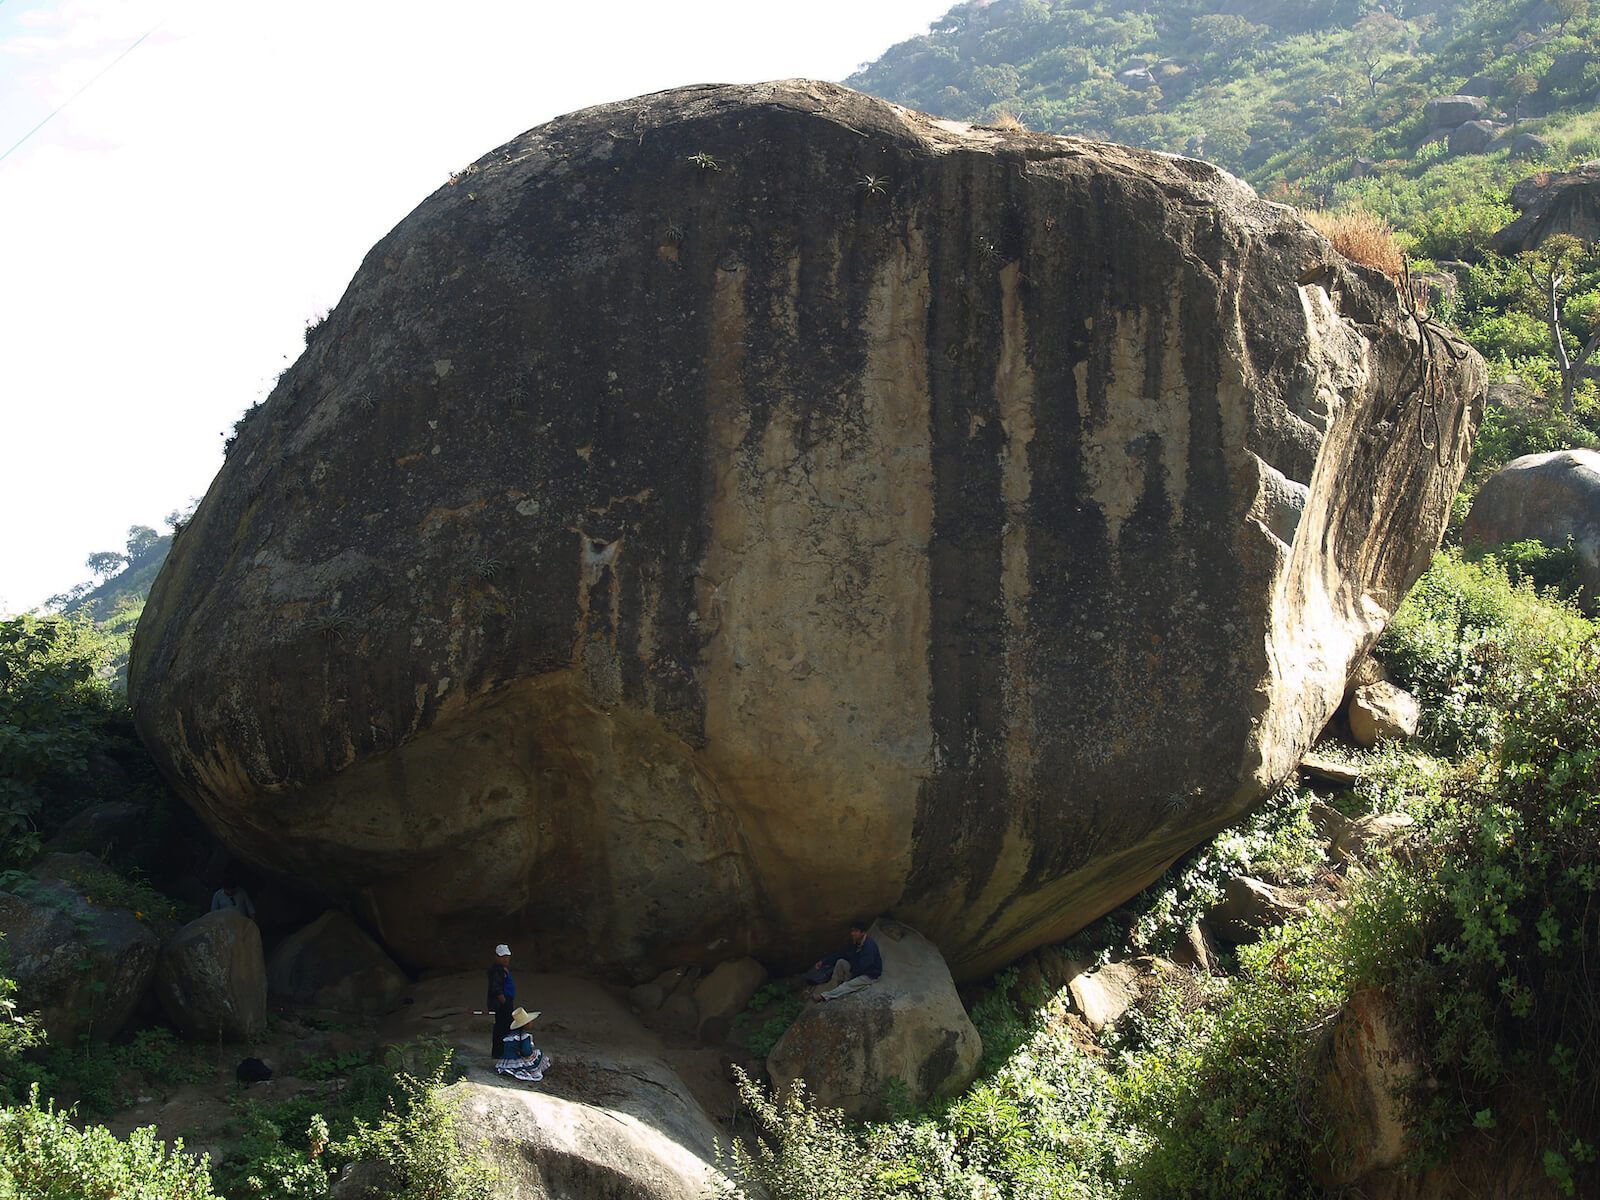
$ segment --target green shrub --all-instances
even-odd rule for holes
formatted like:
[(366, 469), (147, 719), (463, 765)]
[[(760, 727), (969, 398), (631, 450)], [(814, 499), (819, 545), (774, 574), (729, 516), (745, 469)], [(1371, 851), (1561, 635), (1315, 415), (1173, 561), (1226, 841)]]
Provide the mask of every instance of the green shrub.
[(1512, 584), (1529, 583), (1537, 590), (1551, 590), (1563, 598), (1571, 598), (1579, 588), (1583, 561), (1570, 536), (1562, 547), (1552, 547), (1536, 540), (1526, 540), (1469, 552), (1469, 561), (1489, 557), (1502, 566)]
[(77, 1127), (66, 1113), (41, 1103), (36, 1088), (23, 1105), (0, 1109), (0, 1197), (4, 1200), (217, 1200), (205, 1160), (193, 1159), (184, 1152), (181, 1138), (169, 1149), (163, 1145), (154, 1128), (140, 1128), (121, 1140), (101, 1126)]
[(804, 993), (781, 982), (771, 982), (759, 989), (735, 1020), (735, 1028), (741, 1032), (748, 1048), (754, 1055), (765, 1058), (803, 1010), (806, 1003)]
[(1173, 985), (1158, 995), (1159, 1018), (1149, 1024), (1147, 1052), (1131, 1057), (1116, 1086), (1119, 1097), (1144, 1134), (1144, 1151), (1132, 1165), (1132, 1194), (1152, 1198), (1265, 1198), (1312, 1194), (1313, 1159), (1324, 1146), (1329, 1124), (1319, 1107), (1321, 1076), (1317, 1030), (1325, 1026), (1347, 996), (1338, 957), (1329, 953), (1334, 937), (1333, 918), (1316, 912), (1308, 920), (1291, 923), (1240, 952), (1242, 974), (1231, 984), (1204, 990)]
[(86, 774), (91, 752), (102, 744), (116, 703), (98, 673), (106, 657), (104, 644), (89, 623), (24, 616), (0, 620), (0, 870), (28, 862), (38, 851), (37, 818), (51, 790)]

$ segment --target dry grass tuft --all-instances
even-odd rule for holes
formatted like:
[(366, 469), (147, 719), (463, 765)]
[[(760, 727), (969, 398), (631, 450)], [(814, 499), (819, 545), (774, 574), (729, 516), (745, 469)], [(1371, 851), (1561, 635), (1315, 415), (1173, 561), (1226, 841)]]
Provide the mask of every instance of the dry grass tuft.
[(989, 128), (1008, 131), (1026, 131), (1026, 127), (1014, 111), (999, 109), (992, 113), (984, 123), (984, 127)]
[(1394, 231), (1381, 219), (1362, 209), (1349, 209), (1337, 212), (1307, 210), (1302, 213), (1308, 223), (1326, 238), (1339, 252), (1352, 261), (1377, 269), (1398, 283), (1402, 278), (1404, 267), (1403, 255), (1395, 240)]

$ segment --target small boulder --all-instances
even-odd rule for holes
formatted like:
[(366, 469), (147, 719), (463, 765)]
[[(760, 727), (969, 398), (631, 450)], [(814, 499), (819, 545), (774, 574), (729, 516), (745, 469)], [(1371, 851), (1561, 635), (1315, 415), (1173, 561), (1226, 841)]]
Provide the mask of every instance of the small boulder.
[(982, 1052), (981, 1040), (958, 997), (948, 968), (936, 948), (916, 931), (898, 922), (880, 919), (871, 930), (882, 953), (884, 967), (881, 979), (836, 1001), (809, 1005), (771, 1051), (766, 1064), (775, 1086), (782, 1092), (802, 1078), (814, 1101), (843, 1110), (852, 1117), (871, 1120), (885, 1115), (892, 1080), (904, 1086), (904, 1100), (917, 1107), (961, 1091), (975, 1075)]
[(1345, 862), (1372, 857), (1379, 852), (1393, 847), (1405, 838), (1415, 824), (1415, 818), (1403, 813), (1384, 813), (1368, 815), (1347, 821), (1336, 837), (1331, 840), (1332, 857)]
[(543, 1088), (512, 1087), (475, 1064), (467, 1063), (467, 1078), (445, 1089), (445, 1098), (459, 1105), (456, 1132), (462, 1144), (476, 1147), (501, 1175), (496, 1195), (534, 1198), (563, 1197), (586, 1200), (697, 1200), (728, 1194), (727, 1181), (718, 1164), (725, 1156), (716, 1127), (681, 1077), (658, 1057), (639, 1048), (616, 1046), (603, 1050), (575, 1041), (557, 1051), (561, 1078), (581, 1081), (559, 1095)]
[(1069, 981), (1068, 986), (1075, 1009), (1096, 1033), (1117, 1022), (1139, 999), (1142, 993), (1142, 972), (1135, 961), (1108, 963), (1094, 971), (1083, 972)]
[(1380, 682), (1358, 687), (1351, 699), (1347, 713), (1352, 736), (1362, 747), (1372, 747), (1381, 741), (1409, 739), (1416, 734), (1420, 718), (1420, 708), (1415, 697), (1392, 683)]
[(328, 1192), (330, 1200), (387, 1200), (399, 1193), (403, 1182), (389, 1163), (376, 1159), (367, 1159), (348, 1163), (340, 1170)]
[(1595, 242), (1600, 235), (1600, 162), (1589, 162), (1563, 172), (1539, 171), (1513, 186), (1510, 198), (1512, 206), (1522, 214), (1494, 235), (1491, 245), (1499, 253), (1509, 255), (1535, 249), (1552, 236), (1563, 233), (1570, 234), (1587, 243)]
[(1425, 119), (1431, 129), (1453, 129), (1465, 123), (1474, 121), (1488, 111), (1488, 102), (1481, 97), (1470, 95), (1452, 95), (1430, 99), (1424, 106)]
[(1204, 923), (1196, 921), (1190, 924), (1172, 952), (1172, 961), (1175, 966), (1199, 974), (1211, 974), (1216, 969), (1217, 951), (1209, 931)]
[(1510, 144), (1510, 152), (1513, 157), (1524, 158), (1542, 158), (1550, 152), (1551, 144), (1547, 139), (1531, 133), (1524, 132), (1516, 134)]
[(1118, 81), (1128, 88), (1136, 90), (1143, 90), (1157, 86), (1157, 82), (1152, 73), (1147, 69), (1139, 68), (1118, 73)]
[(702, 1041), (719, 1042), (726, 1039), (733, 1019), (743, 1010), (767, 978), (767, 971), (760, 963), (750, 957), (721, 963), (696, 984), (693, 996), (699, 1019), (699, 1032)]
[(108, 1040), (123, 1028), (145, 997), (154, 973), (161, 940), (148, 923), (128, 908), (104, 906), (94, 902), (96, 876), (110, 872), (93, 856), (52, 854), (33, 867), (32, 878), (18, 886), (16, 892), (0, 892), (0, 926), (8, 974), (16, 981), (18, 1011), (38, 1011), (54, 1045), (69, 1047), (84, 1033), (99, 1041)]
[(1286, 896), (1276, 887), (1248, 877), (1231, 877), (1224, 882), (1222, 900), (1206, 914), (1205, 924), (1221, 939), (1234, 945), (1257, 941), (1265, 930), (1281, 925), (1291, 917), (1304, 914), (1306, 909)]
[(267, 980), (259, 927), (235, 908), (209, 913), (183, 927), (161, 950), (156, 969), (156, 994), (171, 1023), (188, 1038), (199, 1041), (250, 1041), (264, 1032), (267, 1013)]
[(1364, 771), (1359, 767), (1322, 754), (1312, 752), (1302, 757), (1299, 767), (1301, 773), (1310, 778), (1333, 784), (1341, 789), (1355, 786), (1364, 777)]
[(667, 998), (657, 1013), (657, 1024), (678, 1033), (686, 1034), (695, 1033), (700, 1023), (700, 1015), (691, 991), (682, 990)]
[(1499, 137), (1502, 127), (1495, 122), (1484, 120), (1474, 120), (1459, 126), (1451, 132), (1448, 143), (1449, 153), (1454, 156), (1480, 154), (1489, 150)]
[(301, 1006), (347, 1012), (382, 1013), (394, 1005), (410, 982), (385, 952), (347, 914), (331, 910), (281, 943), (267, 962), (268, 989), (276, 999)]

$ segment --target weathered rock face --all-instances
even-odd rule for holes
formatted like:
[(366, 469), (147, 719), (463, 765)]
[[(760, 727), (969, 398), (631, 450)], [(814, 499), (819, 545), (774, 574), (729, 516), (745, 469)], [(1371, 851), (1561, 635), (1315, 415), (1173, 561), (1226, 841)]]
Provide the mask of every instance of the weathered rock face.
[(267, 1013), (267, 979), (260, 932), (257, 924), (235, 909), (212, 912), (186, 925), (162, 947), (157, 963), (156, 993), (171, 1022), (189, 1038), (205, 1041), (247, 1041), (265, 1032)]
[(71, 1047), (81, 1034), (102, 1041), (111, 1039), (128, 1022), (151, 984), (161, 940), (133, 910), (94, 903), (94, 877), (105, 872), (105, 866), (88, 854), (57, 854), (46, 855), (30, 872), (32, 877), (14, 893), (0, 891), (0, 929), (7, 972), (16, 980), (19, 1012), (37, 1011), (53, 1045)]
[(871, 931), (884, 957), (882, 978), (862, 989), (826, 1003), (810, 1004), (773, 1048), (766, 1061), (775, 1088), (781, 1093), (803, 1078), (810, 1096), (819, 1103), (864, 1119), (883, 1118), (892, 1087), (904, 1087), (904, 1100), (916, 1107), (960, 1092), (975, 1076), (982, 1054), (982, 1040), (963, 1007), (946, 964), (925, 937), (895, 921), (879, 921)]
[(1586, 163), (1569, 172), (1541, 172), (1520, 182), (1513, 189), (1510, 202), (1522, 215), (1495, 234), (1492, 243), (1494, 249), (1506, 255), (1534, 249), (1556, 234), (1571, 234), (1590, 244), (1600, 239), (1600, 163)]
[(424, 203), (369, 255), (345, 297), (240, 437), (154, 588), (135, 645), (131, 687), (139, 728), (173, 781), (227, 844), (261, 868), (344, 891), (408, 964), (476, 963), (484, 938), (533, 934), (541, 960), (630, 972), (746, 954), (807, 963), (852, 915), (894, 911), (930, 934), (960, 978), (981, 974), (1108, 911), (1288, 774), (1339, 702), (1347, 675), (1436, 546), (1475, 425), (1484, 376), (1476, 356), (1429, 333), (1434, 375), (1417, 387), (1417, 335), (1386, 280), (1347, 263), (1294, 215), (1205, 164), (1094, 143), (939, 122), (826, 84), (791, 83), (673, 91), (563, 117), (493, 152)]
[(381, 1014), (397, 1001), (410, 982), (387, 955), (348, 915), (332, 910), (288, 938), (275, 949), (267, 963), (267, 984), (275, 1000), (322, 1009)]
[(1463, 528), (1463, 541), (1470, 547), (1488, 547), (1524, 540), (1536, 540), (1552, 547), (1566, 546), (1569, 537), (1578, 556), (1582, 603), (1592, 613), (1600, 600), (1600, 453), (1586, 448), (1522, 456), (1512, 461), (1486, 481), (1475, 498)]

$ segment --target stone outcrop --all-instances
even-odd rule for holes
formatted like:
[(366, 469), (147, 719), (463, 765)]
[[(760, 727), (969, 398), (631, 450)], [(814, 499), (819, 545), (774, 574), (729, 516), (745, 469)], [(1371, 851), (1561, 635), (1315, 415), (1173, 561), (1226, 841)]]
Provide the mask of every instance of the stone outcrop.
[(904, 1086), (904, 1100), (916, 1107), (956, 1094), (974, 1078), (982, 1053), (981, 1039), (960, 1001), (948, 968), (936, 949), (920, 934), (897, 922), (879, 921), (871, 931), (883, 954), (883, 976), (870, 986), (832, 1001), (809, 1005), (773, 1048), (766, 1062), (775, 1087), (781, 1092), (803, 1078), (808, 1094), (818, 1102), (864, 1120), (884, 1117), (892, 1087)]
[(160, 949), (155, 980), (155, 992), (172, 1024), (190, 1039), (212, 1042), (250, 1041), (265, 1032), (267, 1012), (267, 979), (260, 932), (255, 922), (233, 908), (207, 914), (183, 927)]
[(277, 945), (266, 965), (268, 988), (274, 1000), (315, 1009), (376, 1014), (385, 1012), (397, 1002), (408, 986), (408, 979), (376, 942), (345, 913), (331, 910)]
[[(701, 1200), (714, 1193), (718, 1179), (716, 1130), (682, 1081), (659, 1059), (626, 1051), (576, 1057), (563, 1050), (544, 1088), (511, 1087), (500, 1081), (480, 1080), (478, 1071), (446, 1090), (445, 1097), (460, 1104), (456, 1131), (464, 1144), (484, 1145), (484, 1156), (500, 1171), (503, 1194), (547, 1200), (569, 1197), (636, 1197), (642, 1200)], [(580, 1074), (597, 1093), (581, 1104), (563, 1095), (558, 1075), (562, 1071)]]
[(1448, 141), (1448, 150), (1451, 155), (1480, 154), (1488, 151), (1495, 143), (1500, 136), (1503, 126), (1495, 122), (1486, 120), (1474, 120), (1458, 126), (1450, 133)]
[(1305, 914), (1306, 910), (1277, 887), (1249, 877), (1230, 877), (1223, 882), (1221, 899), (1205, 916), (1205, 926), (1217, 936), (1231, 945), (1257, 941), (1265, 930), (1281, 925), (1291, 917)]
[(267, 402), (244, 423), (219, 476), (171, 552), (139, 626), (130, 683), (137, 723), (167, 775), (221, 839), (259, 870), (336, 889), (407, 966), (478, 963), (485, 935), (532, 938), (543, 960), (645, 980), (665, 966), (752, 954), (774, 963), (805, 964), (858, 912), (895, 912), (932, 936), (960, 979), (978, 976), (1107, 912), (1289, 775), (1339, 703), (1348, 673), (1435, 549), (1470, 443), (1484, 381), (1480, 360), (1430, 329), (1432, 376), (1417, 384), (1418, 336), (1386, 278), (1346, 261), (1295, 215), (1206, 164), (1085, 141), (943, 122), (821, 83), (683, 89), (561, 117), (473, 163), (380, 242)]
[(1497, 252), (1508, 255), (1535, 249), (1551, 236), (1568, 233), (1591, 245), (1600, 239), (1600, 162), (1590, 162), (1566, 172), (1542, 171), (1518, 183), (1512, 190), (1511, 203), (1522, 215), (1494, 235), (1491, 245)]
[(1552, 547), (1564, 547), (1570, 538), (1578, 559), (1578, 584), (1582, 588), (1581, 603), (1592, 613), (1600, 599), (1600, 452), (1584, 448), (1521, 456), (1499, 470), (1485, 482), (1475, 498), (1463, 528), (1463, 542), (1470, 547), (1488, 548), (1511, 542), (1535, 540)]
[(7, 972), (17, 984), (16, 1001), (20, 1012), (38, 1012), (54, 1046), (71, 1047), (82, 1034), (104, 1042), (117, 1034), (133, 1015), (150, 986), (161, 940), (136, 910), (95, 903), (96, 881), (107, 869), (89, 854), (49, 854), (31, 869), (30, 877), (13, 892), (0, 892), (0, 946)]
[(1452, 95), (1430, 99), (1424, 106), (1424, 114), (1431, 130), (1451, 129), (1482, 117), (1489, 109), (1487, 101), (1481, 97), (1470, 95)]
[(1377, 681), (1356, 688), (1349, 702), (1347, 714), (1352, 736), (1360, 746), (1371, 747), (1385, 740), (1406, 740), (1416, 735), (1420, 719), (1420, 703), (1408, 692), (1389, 681)]
[(1355, 993), (1340, 1011), (1331, 1034), (1323, 1091), (1334, 1134), (1333, 1148), (1318, 1165), (1319, 1182), (1332, 1189), (1347, 1186), (1374, 1171), (1399, 1167), (1409, 1146), (1402, 1093), (1419, 1068), (1415, 1054), (1397, 1030), (1392, 1001), (1381, 990), (1369, 989)]
[(701, 1040), (712, 1042), (722, 1041), (729, 1035), (734, 1018), (741, 1013), (767, 979), (767, 970), (758, 962), (749, 957), (720, 964), (695, 985), (693, 995)]

